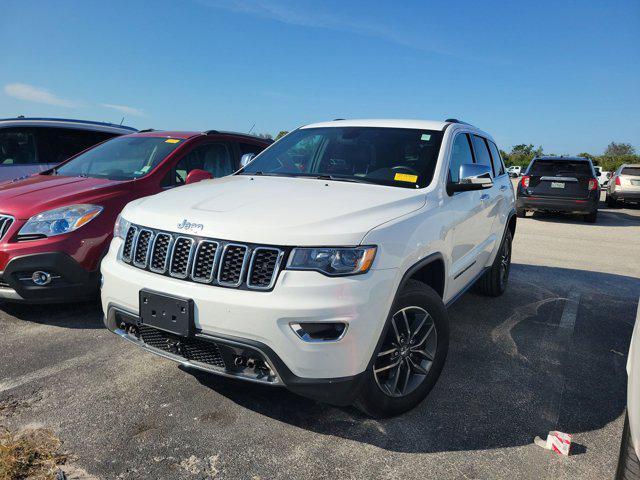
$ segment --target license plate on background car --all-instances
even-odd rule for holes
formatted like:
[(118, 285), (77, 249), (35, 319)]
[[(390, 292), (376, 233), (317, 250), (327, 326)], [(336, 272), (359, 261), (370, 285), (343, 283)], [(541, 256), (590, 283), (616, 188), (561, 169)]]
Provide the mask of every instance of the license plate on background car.
[(565, 187), (565, 183), (561, 182), (551, 182), (551, 188), (560, 188), (564, 189)]
[(631, 184), (635, 186), (640, 186), (640, 180), (631, 180)]
[(144, 325), (152, 327), (177, 335), (187, 337), (193, 333), (194, 327), (194, 304), (193, 300), (163, 294), (144, 289), (139, 292), (139, 300), (140, 322)]

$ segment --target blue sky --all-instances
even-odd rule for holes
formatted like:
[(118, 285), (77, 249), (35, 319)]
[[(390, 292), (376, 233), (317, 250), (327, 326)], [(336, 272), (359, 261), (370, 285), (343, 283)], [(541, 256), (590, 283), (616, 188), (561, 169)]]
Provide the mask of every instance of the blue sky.
[(130, 2), (4, 0), (0, 22), (0, 118), (17, 115), (70, 117), (118, 122), (125, 116), (125, 123), (141, 128), (250, 130), (273, 133), (323, 119), (376, 117), (442, 119), (452, 116), (464, 119), (491, 133), (505, 151), (518, 142), (540, 144), (550, 153), (601, 153), (610, 141), (629, 142), (640, 148), (640, 1), (451, 2), (406, 0), (402, 2), (274, 0), (201, 0)]

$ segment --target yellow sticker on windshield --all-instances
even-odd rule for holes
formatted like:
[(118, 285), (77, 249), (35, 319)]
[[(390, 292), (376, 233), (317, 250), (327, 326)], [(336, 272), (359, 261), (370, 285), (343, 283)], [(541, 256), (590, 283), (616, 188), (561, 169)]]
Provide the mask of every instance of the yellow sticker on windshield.
[(181, 141), (178, 139), (174, 139), (170, 138), (166, 140), (165, 139), (165, 143), (169, 143), (173, 144), (178, 143)]
[(400, 181), (405, 182), (416, 183), (418, 179), (417, 175), (406, 174), (400, 173), (396, 173), (394, 177), (395, 182), (396, 181)]

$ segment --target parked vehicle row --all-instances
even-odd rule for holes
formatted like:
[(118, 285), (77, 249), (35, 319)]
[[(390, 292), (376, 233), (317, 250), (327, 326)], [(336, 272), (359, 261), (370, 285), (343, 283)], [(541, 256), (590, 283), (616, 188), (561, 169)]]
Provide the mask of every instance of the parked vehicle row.
[(640, 203), (640, 164), (624, 164), (616, 170), (612, 176), (606, 191), (606, 202), (609, 207), (615, 207), (627, 203)]

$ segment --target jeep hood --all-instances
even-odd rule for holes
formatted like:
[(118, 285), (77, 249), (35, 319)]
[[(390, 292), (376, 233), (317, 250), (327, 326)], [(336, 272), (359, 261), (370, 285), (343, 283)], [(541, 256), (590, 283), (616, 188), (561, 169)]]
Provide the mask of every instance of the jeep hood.
[[(208, 180), (168, 191), (130, 203), (123, 212), (125, 219), (140, 225), (171, 231), (242, 242), (289, 246), (358, 245), (369, 230), (379, 225), (418, 209), (425, 204), (425, 195), (412, 189), (337, 181), (327, 181), (308, 178), (269, 177), (237, 175), (214, 180)], [(192, 225), (190, 231), (177, 226), (185, 220)]]

